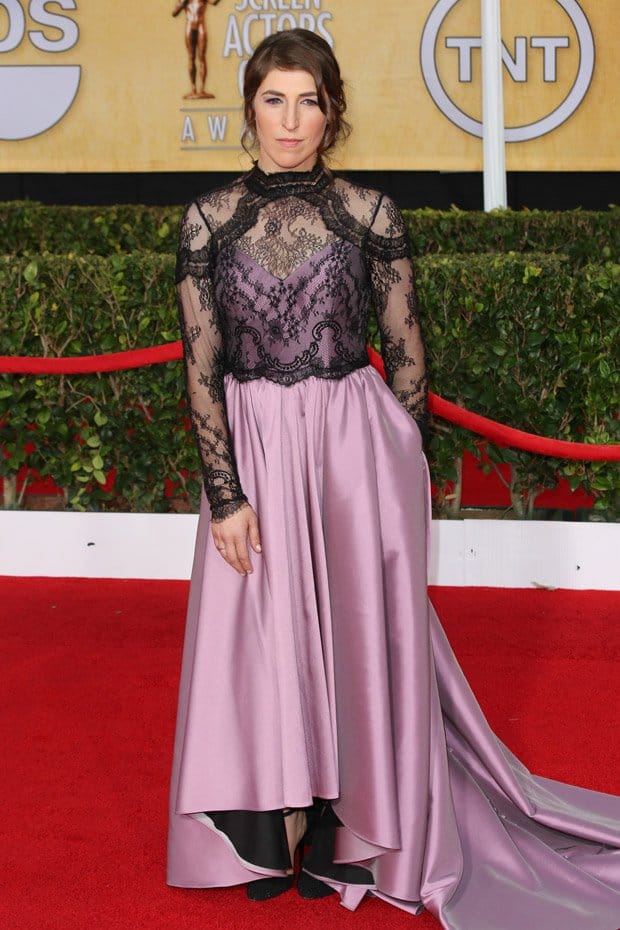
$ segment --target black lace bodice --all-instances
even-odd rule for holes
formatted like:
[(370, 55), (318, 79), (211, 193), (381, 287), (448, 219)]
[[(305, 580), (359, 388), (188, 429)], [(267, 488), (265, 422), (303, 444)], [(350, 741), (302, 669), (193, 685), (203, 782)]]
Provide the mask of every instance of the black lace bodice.
[(180, 323), (184, 348), (188, 404), (201, 459), (204, 484), (214, 522), (224, 519), (247, 502), (237, 472), (226, 414), (223, 379), (228, 372), (241, 381), (263, 377), (287, 386), (309, 376), (335, 379), (368, 364), (366, 337), (371, 303), (376, 310), (388, 386), (424, 431), (426, 418), (427, 392), (424, 353), (408, 239), (401, 213), (387, 196), (334, 177), (319, 163), (310, 171), (266, 174), (257, 167), (235, 182), (211, 192), (189, 205), (182, 220), (176, 275)]

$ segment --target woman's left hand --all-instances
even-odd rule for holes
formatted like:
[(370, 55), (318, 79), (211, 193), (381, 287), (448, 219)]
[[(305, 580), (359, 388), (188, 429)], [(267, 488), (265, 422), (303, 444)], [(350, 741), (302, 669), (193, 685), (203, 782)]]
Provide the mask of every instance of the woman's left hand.
[(251, 574), (253, 570), (249, 557), (247, 546), (247, 538), (255, 552), (261, 553), (260, 537), (257, 514), (250, 504), (246, 504), (226, 519), (216, 523), (212, 523), (211, 529), (215, 545), (225, 560), (242, 575)]

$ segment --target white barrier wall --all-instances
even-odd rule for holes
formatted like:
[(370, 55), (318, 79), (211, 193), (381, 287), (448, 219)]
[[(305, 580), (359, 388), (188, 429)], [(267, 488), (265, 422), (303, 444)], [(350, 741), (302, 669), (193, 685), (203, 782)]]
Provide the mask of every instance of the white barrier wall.
[[(168, 579), (186, 579), (190, 576), (197, 520), (195, 515), (64, 513), (0, 511), (0, 575)], [(461, 521), (433, 521), (432, 544), (429, 583), (438, 585), (516, 587), (546, 586), (573, 589), (620, 590), (620, 524), (524, 521), (465, 520)]]

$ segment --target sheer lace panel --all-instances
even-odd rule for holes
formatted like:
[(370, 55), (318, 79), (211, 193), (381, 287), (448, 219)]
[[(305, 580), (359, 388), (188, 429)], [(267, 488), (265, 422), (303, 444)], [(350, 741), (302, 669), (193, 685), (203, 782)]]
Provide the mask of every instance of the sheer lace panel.
[(420, 325), (417, 295), (405, 226), (401, 213), (391, 199), (384, 196), (380, 203), (372, 226), (368, 250), (374, 303), (377, 314), (387, 383), (397, 398), (418, 424), (423, 436), (426, 437), (428, 412), (428, 388), (424, 347)]
[(310, 208), (308, 203), (298, 197), (286, 197), (268, 202), (258, 210), (256, 224), (237, 240), (237, 247), (251, 257), (274, 277), (284, 280), (298, 268), (336, 239), (336, 234), (327, 229), (319, 210)]
[(191, 421), (200, 454), (204, 485), (211, 508), (214, 521), (222, 520), (240, 508), (247, 500), (241, 489), (233, 454), (226, 412), (223, 381), (224, 369), (223, 343), (218, 311), (214, 297), (211, 273), (210, 233), (203, 216), (196, 205), (191, 205), (185, 212), (181, 227), (177, 275), (177, 288), (179, 315), (184, 351), (187, 397)]

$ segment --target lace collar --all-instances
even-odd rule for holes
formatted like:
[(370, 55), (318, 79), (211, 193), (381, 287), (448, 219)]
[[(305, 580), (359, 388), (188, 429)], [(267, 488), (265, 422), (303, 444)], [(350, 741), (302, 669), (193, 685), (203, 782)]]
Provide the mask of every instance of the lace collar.
[(270, 199), (304, 194), (304, 193), (321, 191), (331, 183), (331, 175), (320, 160), (308, 171), (286, 171), (267, 173), (260, 169), (256, 161), (250, 172), (245, 176), (244, 181), (246, 185), (252, 192)]

